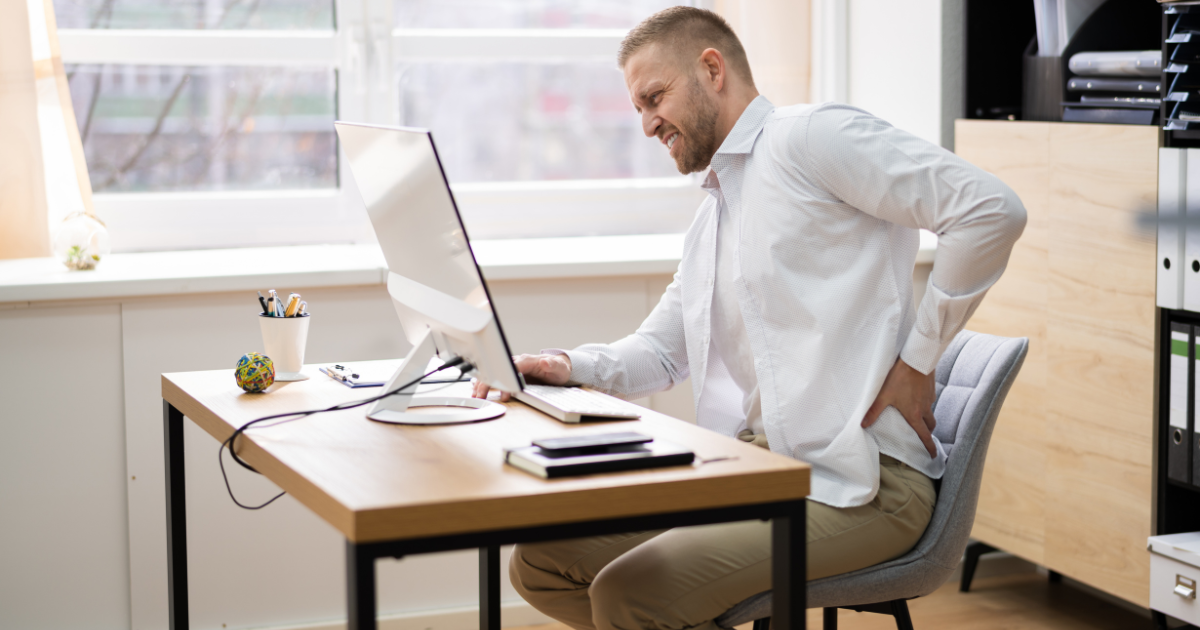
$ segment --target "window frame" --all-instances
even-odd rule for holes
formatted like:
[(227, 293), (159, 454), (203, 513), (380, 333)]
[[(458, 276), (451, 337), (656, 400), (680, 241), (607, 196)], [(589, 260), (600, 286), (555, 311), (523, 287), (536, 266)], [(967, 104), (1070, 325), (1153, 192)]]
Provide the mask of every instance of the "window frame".
[[(336, 119), (398, 126), (400, 88), (394, 72), (398, 64), (416, 61), (614, 61), (624, 29), (394, 29), (392, 0), (335, 0), (335, 28), (331, 30), (223, 30), (59, 29), (64, 64), (332, 67), (336, 78)], [(109, 225), (115, 252), (335, 243), (369, 243), (375, 240), (352, 177), (345, 176), (346, 156), (339, 145), (337, 188), (320, 189), (210, 192), (95, 193), (96, 214)], [(506, 238), (667, 233), (684, 231), (703, 195), (693, 175), (665, 178), (471, 183), (452, 186), (473, 238)]]

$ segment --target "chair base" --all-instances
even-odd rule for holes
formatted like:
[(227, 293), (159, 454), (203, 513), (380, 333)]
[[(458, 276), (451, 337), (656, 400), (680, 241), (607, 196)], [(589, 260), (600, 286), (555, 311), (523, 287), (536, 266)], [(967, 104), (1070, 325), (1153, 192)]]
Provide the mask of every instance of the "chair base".
[[(837, 612), (839, 608), (860, 612), (866, 612), (893, 616), (896, 622), (897, 630), (914, 630), (912, 622), (907, 605), (907, 601), (902, 599), (872, 604), (836, 607), (827, 607), (823, 609), (823, 630), (837, 630)], [(771, 617), (754, 620), (753, 630), (770, 630)]]
[(1000, 550), (981, 542), (975, 541), (967, 545), (964, 554), (960, 586), (960, 592), (964, 593), (969, 592), (973, 578), (980, 556)]

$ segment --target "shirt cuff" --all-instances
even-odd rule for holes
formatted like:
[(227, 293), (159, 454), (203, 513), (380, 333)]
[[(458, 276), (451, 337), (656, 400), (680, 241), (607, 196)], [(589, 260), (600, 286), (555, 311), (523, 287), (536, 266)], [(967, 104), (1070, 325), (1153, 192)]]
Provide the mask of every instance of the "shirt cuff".
[(589, 355), (575, 351), (571, 351), (560, 349), (542, 349), (540, 354), (553, 355), (563, 355), (567, 356), (571, 363), (572, 369), (567, 385), (586, 385), (590, 384), (594, 381), (595, 367), (595, 363)]
[(900, 354), (900, 359), (913, 368), (925, 375), (929, 375), (936, 368), (943, 350), (941, 340), (924, 336), (915, 326), (911, 331)]

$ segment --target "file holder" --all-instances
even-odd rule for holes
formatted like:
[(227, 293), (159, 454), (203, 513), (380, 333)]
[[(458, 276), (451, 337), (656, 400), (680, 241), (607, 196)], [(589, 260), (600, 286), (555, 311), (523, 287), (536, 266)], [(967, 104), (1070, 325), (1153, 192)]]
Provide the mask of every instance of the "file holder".
[[(1086, 52), (1150, 50), (1160, 48), (1162, 40), (1162, 13), (1156, 3), (1137, 0), (1106, 0), (1082, 23), (1061, 52), (1061, 71), (1064, 84), (1077, 76), (1069, 68), (1069, 59), (1077, 53)], [(1124, 121), (1134, 124), (1154, 124), (1156, 116), (1144, 110), (1135, 109), (1122, 116), (1114, 116), (1113, 122)], [(1160, 97), (1164, 94), (1161, 75), (1153, 78), (1147, 77), (1154, 89), (1135, 93), (1109, 92), (1110, 95), (1125, 96)], [(1072, 107), (1077, 118), (1083, 107), (1075, 93), (1067, 93), (1067, 99), (1059, 105)], [(1089, 122), (1102, 122), (1098, 119)]]
[(1061, 57), (1045, 57), (1037, 55), (1036, 36), (1027, 49), (1023, 61), (1022, 118), (1028, 121), (1060, 121), (1062, 110), (1061, 104), (1064, 100), (1064, 88), (1065, 82), (1063, 72), (1064, 61)]

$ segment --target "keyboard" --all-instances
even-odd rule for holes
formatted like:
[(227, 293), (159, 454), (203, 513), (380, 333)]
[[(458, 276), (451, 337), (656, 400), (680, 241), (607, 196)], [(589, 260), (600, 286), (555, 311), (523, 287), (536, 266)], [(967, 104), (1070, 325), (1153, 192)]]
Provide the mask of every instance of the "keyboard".
[(568, 423), (575, 423), (592, 420), (636, 419), (642, 417), (634, 405), (594, 392), (574, 387), (562, 387), (542, 385), (525, 385), (524, 390), (514, 396), (519, 400), (561, 421)]

